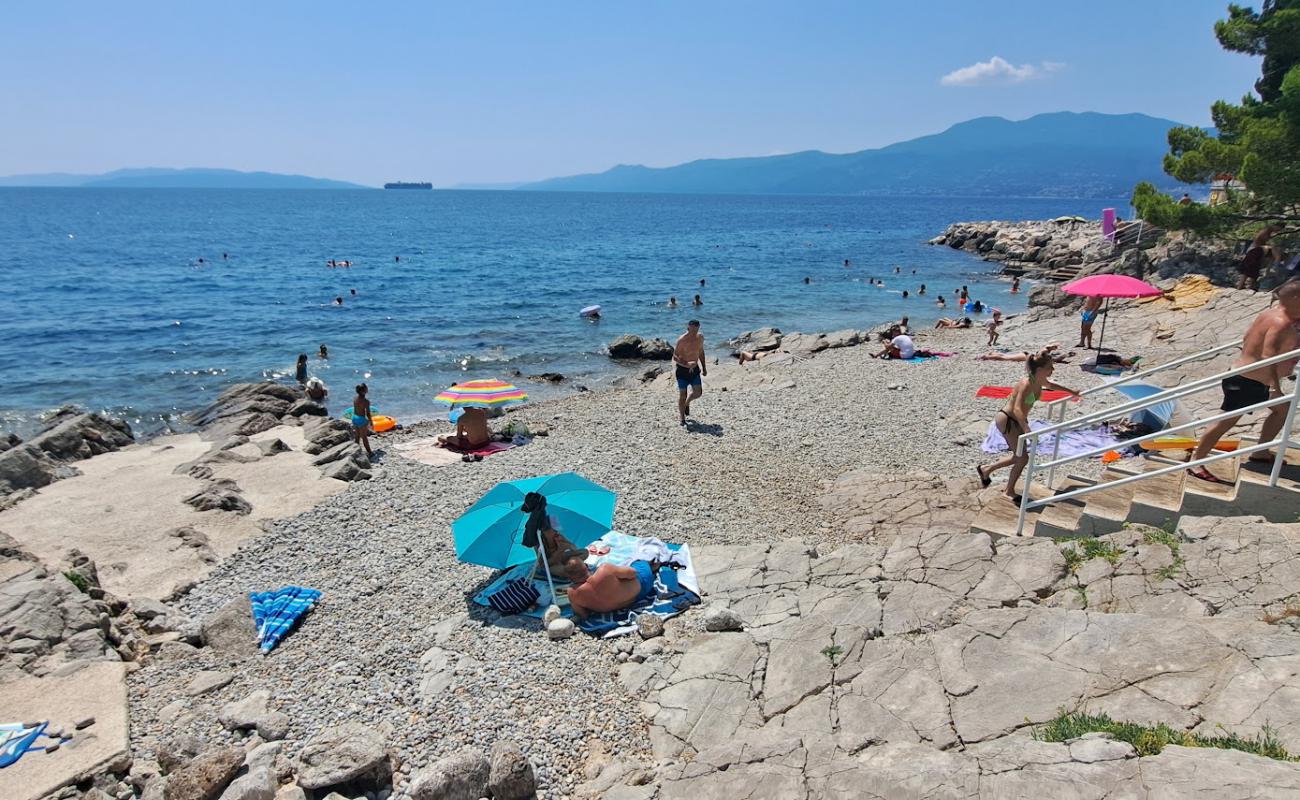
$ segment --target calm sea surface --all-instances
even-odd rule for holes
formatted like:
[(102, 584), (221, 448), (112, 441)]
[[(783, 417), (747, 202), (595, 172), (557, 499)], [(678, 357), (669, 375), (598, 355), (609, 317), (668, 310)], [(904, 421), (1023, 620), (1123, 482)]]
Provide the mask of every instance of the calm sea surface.
[[(333, 405), (341, 409), (357, 381), (366, 380), (377, 409), (406, 421), (438, 415), (432, 394), (456, 380), (558, 371), (594, 388), (620, 373), (603, 353), (605, 343), (623, 332), (671, 339), (695, 316), (712, 344), (763, 324), (808, 332), (867, 326), (906, 314), (920, 322), (940, 316), (932, 298), (968, 284), (974, 296), (1010, 312), (1024, 307), (990, 265), (957, 251), (923, 245), (953, 220), (1030, 219), (1076, 213), (1096, 218), (1105, 201), (640, 195), (412, 191), (0, 189), (0, 427), (26, 433), (35, 414), (67, 402), (118, 413), (147, 433), (179, 424), (179, 414), (210, 401), (225, 384), (291, 375), (298, 352), (311, 354), (310, 369), (331, 387)], [(603, 319), (593, 324), (576, 313), (589, 303), (603, 306)], [(564, 391), (518, 379), (535, 397)], [(352, 261), (349, 269), (327, 269), (329, 258)], [(315, 357), (322, 342), (330, 348), (328, 362)], [(884, 278), (885, 288), (869, 286), (868, 277)], [(665, 307), (672, 294), (682, 307)], [(929, 296), (914, 297), (923, 282)]]

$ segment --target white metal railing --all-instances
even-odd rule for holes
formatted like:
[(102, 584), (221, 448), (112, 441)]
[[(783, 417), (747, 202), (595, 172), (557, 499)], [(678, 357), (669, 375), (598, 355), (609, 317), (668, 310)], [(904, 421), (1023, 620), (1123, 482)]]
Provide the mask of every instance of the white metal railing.
[[(1199, 467), (1222, 460), (1277, 448), (1269, 479), (1269, 486), (1277, 486), (1287, 448), (1298, 445), (1290, 439), (1300, 395), (1300, 363), (1296, 364), (1291, 376), (1296, 379), (1289, 392), (1241, 409), (1222, 413), (1128, 440), (1126, 444), (1135, 444), (1287, 403), (1285, 421), (1274, 440), (1229, 452), (1222, 452), (1155, 470), (1078, 488), (1038, 500), (1032, 500), (1030, 490), (1036, 471), (1047, 469), (1053, 474), (1057, 466), (1102, 454), (1112, 447), (1101, 447), (1063, 458), (1058, 458), (1060, 436), (1066, 431), (1127, 414), (1202, 391), (1218, 384), (1224, 379), (1300, 357), (1300, 348), (1160, 392), (1143, 399), (1128, 402), (1022, 434), (1017, 443), (1017, 455), (1028, 452), (1028, 460), (1023, 473), (1024, 487), (1022, 492), (1017, 523), (1017, 535), (1022, 535), (1027, 511), (1057, 502), (1187, 469)], [(1055, 436), (1052, 460), (1045, 464), (1036, 464), (1040, 439), (1049, 433)], [(1182, 363), (1207, 355), (1213, 351), (1206, 351), (1183, 359)], [(1234, 343), (1212, 349), (1215, 353), (1238, 345)], [(1145, 372), (1150, 374), (1177, 364), (1171, 363)], [(1112, 382), (1088, 391), (1111, 387)]]
[[(1133, 382), (1178, 366), (1214, 356), (1240, 346), (1243, 340), (1239, 339), (1232, 342), (1194, 353), (1157, 366), (1145, 369), (1078, 392), (1081, 398), (1124, 384)], [(1047, 415), (1049, 421), (1064, 422), (1069, 397), (1047, 402)], [(1059, 436), (1054, 440), (1053, 451), (1053, 461), (1059, 454)], [(1054, 467), (1049, 470), (1048, 484), (1054, 483), (1055, 471)]]

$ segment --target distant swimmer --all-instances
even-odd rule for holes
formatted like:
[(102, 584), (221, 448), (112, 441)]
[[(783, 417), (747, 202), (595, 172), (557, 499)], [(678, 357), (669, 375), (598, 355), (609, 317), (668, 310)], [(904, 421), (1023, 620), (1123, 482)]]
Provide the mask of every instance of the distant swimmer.
[(222, 254), (222, 259), (224, 260), (228, 260), (228, 254), (224, 252)]
[(308, 357), (306, 353), (302, 353), (298, 356), (295, 373), (295, 377), (298, 383), (302, 385), (306, 384), (308, 377), (307, 367)]
[(350, 291), (351, 296), (357, 296), (357, 290), (353, 287)]
[(942, 295), (937, 297), (936, 303), (937, 307), (942, 308), (946, 308), (946, 301)]
[(909, 296), (909, 292), (907, 290), (903, 290), (902, 293), (902, 298), (906, 300)]
[(342, 296), (337, 296), (333, 302), (333, 305), (340, 306), (344, 305), (344, 301)]
[(894, 267), (894, 272), (895, 274), (899, 274), (901, 273), (901, 269), (898, 265)]
[(846, 268), (849, 268), (851, 263), (849, 259), (845, 258), (843, 262), (843, 266)]
[(397, 263), (400, 263), (400, 256), (395, 256), (394, 260), (396, 264)]
[(703, 288), (706, 284), (706, 280), (702, 278), (699, 281), (699, 286)]
[(667, 304), (669, 308), (678, 308), (678, 303), (677, 298), (674, 296), (670, 296)]
[(1016, 275), (1013, 279), (1012, 285), (1010, 291), (1012, 293), (1019, 293), (1020, 289), (1020, 277)]
[(806, 276), (803, 280), (803, 284), (807, 285), (811, 284), (811, 278)]
[(702, 306), (702, 300), (700, 294), (695, 294), (693, 301), (693, 306)]
[(322, 343), (319, 348), (318, 357), (321, 359), (327, 359), (329, 358), (327, 346)]
[(203, 265), (205, 262), (204, 258), (200, 257), (196, 260), (199, 265)]
[(918, 295), (923, 297), (926, 293), (926, 284), (921, 284), (919, 288)]
[(327, 262), (327, 268), (335, 268), (337, 265), (335, 259), (330, 258)]

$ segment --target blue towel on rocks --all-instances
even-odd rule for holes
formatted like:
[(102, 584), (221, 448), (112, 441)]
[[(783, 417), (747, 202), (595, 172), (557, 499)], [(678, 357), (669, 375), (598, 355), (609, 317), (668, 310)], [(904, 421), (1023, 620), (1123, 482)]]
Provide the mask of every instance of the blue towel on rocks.
[(288, 586), (275, 591), (250, 593), (254, 622), (260, 647), (263, 653), (268, 653), (286, 636), (299, 619), (311, 609), (322, 594), (319, 590), (295, 586)]

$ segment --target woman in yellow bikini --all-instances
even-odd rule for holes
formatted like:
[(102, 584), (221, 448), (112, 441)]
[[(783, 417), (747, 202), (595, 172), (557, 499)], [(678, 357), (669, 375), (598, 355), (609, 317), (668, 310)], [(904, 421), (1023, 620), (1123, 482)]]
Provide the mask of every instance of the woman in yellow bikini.
[(1019, 437), (1030, 430), (1028, 414), (1045, 390), (1050, 389), (1064, 391), (1076, 398), (1080, 397), (1074, 390), (1051, 381), (1054, 365), (1051, 352), (1044, 350), (1028, 357), (1026, 361), (1028, 376), (1018, 382), (1006, 404), (995, 416), (994, 424), (1003, 436), (1010, 450), (1008, 455), (990, 464), (976, 467), (982, 487), (988, 487), (991, 483), (990, 474), (1005, 467), (1012, 467), (1005, 493), (1018, 506), (1022, 500), (1014, 489), (1028, 460), (1028, 453), (1017, 454), (1017, 446)]

